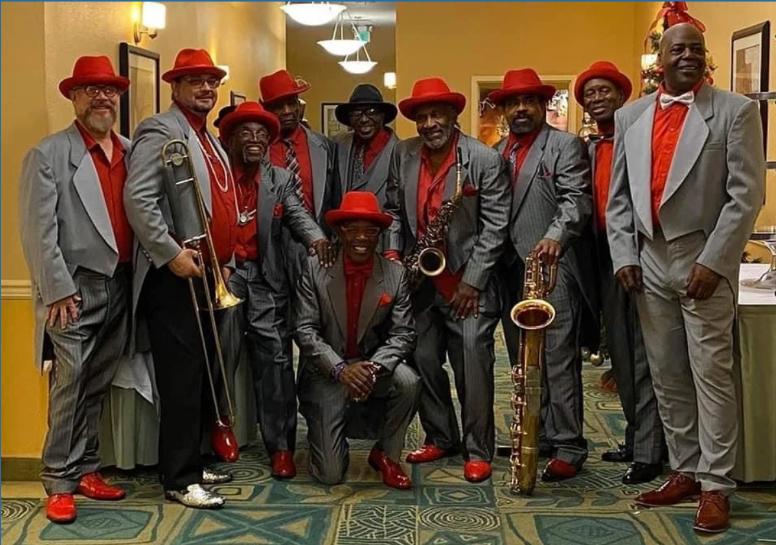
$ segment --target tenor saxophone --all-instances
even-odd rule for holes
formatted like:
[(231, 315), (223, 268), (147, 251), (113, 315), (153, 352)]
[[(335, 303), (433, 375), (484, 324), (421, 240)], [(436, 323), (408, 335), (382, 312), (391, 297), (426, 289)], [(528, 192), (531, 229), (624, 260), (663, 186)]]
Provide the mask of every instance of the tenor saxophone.
[(557, 265), (549, 266), (547, 281), (541, 261), (534, 256), (527, 256), (525, 263), (525, 270), (523, 300), (517, 303), (510, 312), (511, 319), (520, 329), (518, 361), (511, 371), (513, 385), (512, 404), (514, 412), (510, 430), (512, 451), (510, 457), (511, 480), (510, 481), (510, 492), (528, 495), (532, 494), (536, 481), (539, 447), (541, 392), (541, 378), (545, 352), (545, 330), (555, 319), (555, 308), (545, 299), (554, 288), (557, 274)]
[(463, 197), (462, 180), (462, 169), (461, 148), (456, 148), (456, 182), (454, 195), (450, 200), (442, 205), (437, 215), (428, 225), (424, 233), (417, 241), (413, 249), (405, 259), (405, 265), (408, 271), (409, 284), (414, 291), (419, 287), (426, 276), (431, 277), (441, 274), (446, 266), (446, 257), (440, 247), (445, 241), (451, 220), (455, 211), (459, 207)]

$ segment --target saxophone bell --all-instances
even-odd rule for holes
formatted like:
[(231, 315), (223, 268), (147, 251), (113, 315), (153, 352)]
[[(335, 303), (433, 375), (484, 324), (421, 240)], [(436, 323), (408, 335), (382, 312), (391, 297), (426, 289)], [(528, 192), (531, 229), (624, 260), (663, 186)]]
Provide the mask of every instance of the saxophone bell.
[(421, 273), (426, 276), (431, 277), (437, 276), (443, 272), (446, 267), (446, 257), (442, 251), (436, 248), (428, 247), (421, 251), (418, 257), (418, 266)]

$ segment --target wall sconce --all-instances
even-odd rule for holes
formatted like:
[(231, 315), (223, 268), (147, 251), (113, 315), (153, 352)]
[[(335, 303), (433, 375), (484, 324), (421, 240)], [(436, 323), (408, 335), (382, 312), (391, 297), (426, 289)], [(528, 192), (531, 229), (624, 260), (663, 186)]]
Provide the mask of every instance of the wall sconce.
[(385, 87), (389, 89), (396, 89), (396, 72), (386, 72), (383, 79)]
[(147, 34), (150, 39), (154, 39), (157, 35), (157, 30), (166, 28), (166, 5), (156, 2), (142, 2), (141, 7), (140, 20), (134, 23), (134, 37), (135, 45), (139, 44), (143, 34)]
[(227, 65), (217, 65), (217, 67), (221, 69), (226, 73), (224, 77), (223, 77), (221, 81), (221, 85), (223, 86), (229, 78), (230, 76), (229, 66)]

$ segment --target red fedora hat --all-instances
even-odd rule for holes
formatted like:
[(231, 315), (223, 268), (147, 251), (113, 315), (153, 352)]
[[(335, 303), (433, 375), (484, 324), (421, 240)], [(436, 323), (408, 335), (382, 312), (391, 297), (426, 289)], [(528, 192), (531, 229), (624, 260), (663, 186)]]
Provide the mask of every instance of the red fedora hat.
[(466, 99), (465, 95), (456, 92), (452, 92), (446, 82), (440, 78), (427, 78), (416, 81), (413, 87), (412, 93), (410, 97), (403, 100), (399, 103), (399, 109), (404, 116), (411, 120), (414, 120), (414, 112), (417, 107), (431, 103), (445, 103), (451, 105), (459, 115), (462, 112), (466, 104)]
[(118, 88), (122, 92), (126, 90), (129, 86), (130, 82), (128, 78), (116, 75), (112, 64), (110, 60), (107, 56), (82, 56), (75, 61), (72, 76), (64, 79), (59, 83), (59, 90), (66, 98), (70, 98), (69, 93), (75, 87), (87, 85), (112, 85)]
[(275, 140), (280, 131), (280, 124), (278, 118), (273, 114), (265, 110), (258, 102), (251, 101), (247, 101), (240, 104), (231, 112), (226, 115), (221, 121), (219, 125), (219, 135), (223, 140), (228, 142), (231, 135), (231, 131), (243, 122), (255, 121), (265, 126), (270, 134), (270, 143)]
[(200, 74), (211, 75), (222, 78), (226, 75), (225, 71), (214, 64), (208, 52), (204, 49), (195, 49), (187, 48), (180, 50), (176, 57), (173, 68), (166, 72), (162, 76), (162, 80), (169, 83), (185, 75)]
[(533, 69), (525, 68), (524, 69), (510, 70), (504, 75), (501, 89), (491, 92), (487, 97), (495, 103), (499, 104), (509, 97), (517, 95), (531, 94), (540, 95), (548, 102), (554, 95), (557, 89), (553, 86), (543, 84), (538, 75)]
[(381, 211), (377, 197), (372, 192), (350, 191), (345, 194), (342, 200), (340, 208), (336, 210), (330, 210), (325, 215), (326, 222), (332, 227), (341, 222), (362, 220), (371, 222), (383, 229), (387, 228), (391, 224), (393, 220), (392, 216)]
[(292, 96), (298, 95), (310, 89), (310, 85), (306, 82), (300, 79), (294, 79), (287, 70), (280, 70), (272, 74), (259, 79), (259, 88), (261, 96), (261, 103), (266, 104)]
[(581, 73), (576, 80), (574, 90), (574, 95), (576, 100), (579, 104), (583, 104), (584, 84), (591, 79), (600, 78), (611, 81), (621, 89), (626, 102), (632, 93), (632, 84), (629, 78), (624, 74), (612, 63), (608, 61), (598, 61), (593, 63), (590, 67)]

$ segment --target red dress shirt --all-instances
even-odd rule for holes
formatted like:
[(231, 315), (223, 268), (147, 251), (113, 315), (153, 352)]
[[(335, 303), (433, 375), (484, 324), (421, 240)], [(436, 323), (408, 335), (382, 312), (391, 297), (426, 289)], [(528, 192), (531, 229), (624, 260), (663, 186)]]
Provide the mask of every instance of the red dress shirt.
[(249, 221), (244, 225), (238, 226), (235, 249), (235, 258), (238, 262), (253, 261), (257, 260), (259, 255), (258, 226), (257, 210), (258, 206), (258, 190), (260, 182), (260, 168), (257, 168), (252, 177), (241, 167), (235, 164), (234, 169), (238, 203), (238, 212), (249, 216)]
[(533, 143), (538, 135), (538, 130), (532, 132), (520, 135), (515, 135), (511, 132), (504, 152), (503, 156), (508, 162), (510, 159), (510, 155), (514, 146), (518, 145), (516, 160), (513, 174), (512, 189), (514, 191), (520, 170), (525, 161)]
[[(666, 93), (662, 83), (657, 93), (652, 133), (651, 199), (653, 227), (660, 225), (658, 213), (668, 176), (681, 133), (689, 110), (689, 106), (679, 103), (674, 103), (664, 109), (660, 105), (660, 95)], [(695, 94), (699, 90), (703, 83), (702, 79), (692, 90)]]
[[(291, 143), (296, 155), (297, 161), (300, 168), (299, 174), (302, 181), (302, 188), (304, 196), (304, 204), (308, 211), (314, 211), (313, 176), (310, 155), (308, 139), (306, 134), (300, 124), (287, 138)], [(286, 153), (287, 147), (281, 136), (276, 142), (270, 145), (270, 164), (286, 169)]]
[[(432, 173), (429, 150), (424, 146), (421, 152), (421, 165), (419, 170), (417, 207), (418, 215), (417, 234), (419, 239), (425, 232), (427, 225), (436, 217), (442, 205), (445, 187), (445, 181), (449, 171), (455, 164), (455, 151), (457, 147), (458, 134), (456, 131), (450, 149), (436, 173)], [(452, 297), (457, 286), (463, 275), (465, 267), (461, 268), (455, 275), (446, 268), (440, 275), (432, 277), (432, 281), (437, 290), (449, 301)]]
[(607, 205), (611, 179), (613, 155), (613, 139), (608, 137), (599, 141), (595, 145), (595, 163), (594, 186), (593, 188), (596, 211), (596, 225), (599, 231), (605, 233), (606, 231), (606, 209)]
[[(237, 234), (237, 215), (234, 184), (228, 169), (228, 163), (222, 161), (213, 147), (207, 134), (206, 119), (195, 115), (186, 109), (179, 106), (184, 115), (194, 130), (205, 153), (205, 162), (207, 166), (210, 178), (211, 198), (211, 215), (210, 228), (217, 259), (220, 265), (224, 265), (230, 261), (234, 253)], [(208, 260), (207, 246), (203, 246), (203, 256)], [(228, 184), (226, 193), (220, 188)]]
[(367, 282), (372, 275), (374, 264), (374, 259), (370, 258), (366, 263), (354, 263), (349, 260), (347, 256), (343, 256), (344, 262), (344, 270), (346, 281), (347, 325), (347, 336), (345, 358), (347, 360), (355, 359), (360, 357), (358, 345), (358, 325), (362, 302)]
[(383, 127), (367, 144), (366, 148), (364, 151), (364, 169), (367, 170), (385, 148), (391, 137), (391, 133)]
[(112, 158), (108, 159), (103, 149), (78, 120), (76, 124), (95, 167), (110, 220), (119, 256), (117, 260), (121, 263), (130, 262), (132, 258), (133, 232), (126, 215), (123, 202), (123, 190), (127, 175), (126, 165), (124, 159), (126, 151), (117, 135), (111, 130), (111, 140), (113, 145)]

